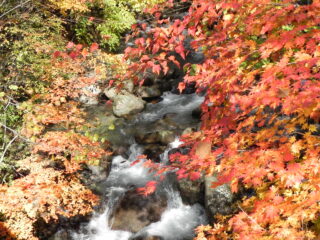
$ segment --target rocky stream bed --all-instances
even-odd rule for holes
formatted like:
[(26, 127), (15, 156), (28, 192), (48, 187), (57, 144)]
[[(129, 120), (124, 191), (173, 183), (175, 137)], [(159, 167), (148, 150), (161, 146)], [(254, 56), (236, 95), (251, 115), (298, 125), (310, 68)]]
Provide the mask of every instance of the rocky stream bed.
[[(85, 183), (101, 197), (101, 203), (90, 219), (86, 219), (80, 224), (76, 224), (71, 228), (62, 227), (50, 240), (138, 240), (142, 239), (184, 240), (192, 239), (194, 235), (194, 229), (198, 226), (209, 222), (213, 214), (230, 212), (230, 207), (233, 197), (228, 186), (224, 185), (215, 189), (211, 189), (211, 183), (216, 180), (214, 176), (204, 177), (197, 181), (181, 180), (176, 179), (174, 172), (168, 173), (164, 181), (160, 181), (155, 194), (145, 197), (137, 193), (136, 188), (145, 186), (147, 182), (154, 180), (159, 182), (159, 178), (143, 166), (144, 159), (137, 164), (132, 165), (139, 155), (143, 154), (154, 161), (165, 165), (170, 164), (168, 160), (170, 154), (178, 151), (183, 152), (189, 149), (179, 148), (180, 144), (179, 136), (183, 133), (194, 131), (199, 127), (200, 106), (205, 98), (194, 93), (190, 94), (175, 94), (171, 92), (165, 92), (156, 100), (148, 103), (136, 114), (136, 110), (130, 111), (130, 117), (126, 115), (116, 114), (115, 105), (101, 104), (92, 104), (86, 107), (87, 121), (93, 126), (88, 130), (92, 133), (104, 137), (110, 142), (114, 155), (108, 158), (98, 167), (91, 166), (83, 174)], [(131, 109), (135, 107), (132, 99), (126, 106)]]

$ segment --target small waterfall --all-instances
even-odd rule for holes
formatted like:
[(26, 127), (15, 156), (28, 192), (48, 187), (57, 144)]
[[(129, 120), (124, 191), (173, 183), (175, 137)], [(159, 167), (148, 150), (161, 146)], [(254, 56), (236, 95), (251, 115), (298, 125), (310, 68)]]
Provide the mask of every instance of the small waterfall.
[[(74, 240), (118, 240), (141, 239), (139, 236), (156, 236), (166, 240), (181, 240), (192, 239), (194, 235), (194, 228), (202, 224), (206, 224), (207, 220), (205, 212), (203, 208), (200, 204), (195, 204), (191, 206), (184, 204), (179, 193), (174, 187), (175, 178), (169, 176), (158, 185), (157, 192), (165, 196), (167, 200), (167, 207), (162, 214), (160, 220), (152, 223), (142, 229), (137, 233), (133, 233), (126, 231), (112, 230), (112, 216), (114, 212), (127, 192), (137, 188), (145, 186), (146, 183), (152, 180), (159, 181), (159, 177), (154, 176), (154, 174), (149, 172), (143, 165), (145, 161), (143, 159), (138, 163), (132, 164), (143, 151), (143, 147), (135, 143), (132, 143), (128, 152), (129, 157), (115, 156), (112, 161), (111, 171), (108, 177), (103, 184), (106, 190), (106, 196), (105, 210), (101, 213), (95, 213), (90, 222), (81, 226), (79, 231), (71, 233)], [(132, 122), (127, 124), (131, 127), (147, 125), (160, 119), (168, 114), (172, 114), (171, 119), (178, 124), (184, 124), (188, 126), (192, 123), (191, 116), (192, 111), (198, 107), (203, 102), (203, 98), (195, 94), (185, 95), (175, 95), (171, 93), (164, 93), (162, 101), (156, 104), (149, 104), (144, 112), (138, 115)], [(171, 149), (179, 147), (182, 143), (177, 137), (160, 156), (162, 165), (169, 165), (169, 160), (168, 154)], [(128, 136), (126, 140), (132, 142), (132, 136)], [(123, 136), (127, 133), (124, 131)]]
[(119, 187), (114, 187), (110, 189), (109, 200), (105, 211), (101, 214), (95, 214), (91, 220), (88, 225), (82, 227), (80, 233), (73, 233), (72, 235), (73, 239), (82, 240), (104, 240), (108, 239), (113, 240), (125, 240), (129, 239), (132, 234), (131, 232), (111, 230), (109, 222), (110, 215), (112, 212), (113, 207), (126, 191), (126, 189)]
[(110, 217), (117, 204), (128, 190), (134, 187), (142, 187), (153, 177), (143, 165), (143, 161), (132, 166), (132, 162), (141, 154), (142, 149), (136, 144), (132, 144), (130, 148), (130, 154), (128, 159), (118, 156), (114, 157), (112, 163), (111, 171), (105, 183), (106, 187), (108, 188), (107, 199), (108, 199), (105, 211), (101, 214), (96, 213), (88, 224), (81, 227), (80, 233), (73, 233), (73, 239), (78, 240), (127, 240), (133, 234), (125, 231), (111, 230), (112, 222), (110, 222)]
[[(194, 228), (200, 225), (208, 223), (205, 212), (203, 208), (200, 204), (196, 204), (191, 206), (183, 204), (182, 199), (179, 192), (173, 188), (172, 183), (167, 179), (164, 184), (165, 191), (167, 196), (168, 206), (167, 210), (161, 215), (161, 221), (150, 224), (146, 229), (149, 235), (154, 236), (159, 236), (166, 240), (176, 240), (191, 239), (194, 235)], [(180, 147), (178, 146), (182, 144), (177, 137), (176, 140), (170, 144), (170, 148), (165, 151), (161, 156), (162, 164), (167, 165), (169, 160), (168, 152), (173, 148)]]

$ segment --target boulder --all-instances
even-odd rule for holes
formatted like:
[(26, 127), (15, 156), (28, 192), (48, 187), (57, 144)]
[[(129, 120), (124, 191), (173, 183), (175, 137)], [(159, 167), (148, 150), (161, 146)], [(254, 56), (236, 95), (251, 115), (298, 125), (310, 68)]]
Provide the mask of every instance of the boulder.
[(112, 100), (118, 95), (119, 91), (118, 92), (117, 88), (113, 87), (109, 88), (107, 88), (104, 90), (104, 94), (110, 99)]
[(135, 114), (140, 112), (144, 109), (145, 103), (141, 98), (137, 97), (132, 94), (127, 92), (128, 93), (123, 93), (116, 95), (113, 99), (113, 111), (116, 116), (121, 117), (126, 117), (130, 115)]
[(162, 93), (157, 85), (152, 85), (154, 86), (141, 86), (141, 87), (137, 89), (137, 94), (143, 98), (147, 98), (145, 99), (152, 98), (156, 98), (161, 96), (162, 94)]
[(201, 119), (202, 112), (201, 107), (199, 107), (197, 108), (192, 111), (192, 117), (197, 119)]
[(148, 145), (144, 145), (144, 150), (143, 155), (144, 153), (147, 157), (149, 159), (153, 160), (155, 162), (159, 162), (161, 161), (160, 154), (161, 154), (165, 151), (166, 147), (159, 144), (146, 144)]
[(159, 137), (157, 132), (146, 133), (142, 132), (136, 132), (135, 137), (135, 141), (140, 144), (152, 144), (159, 143)]
[(164, 131), (159, 131), (158, 133), (160, 142), (165, 145), (167, 145), (174, 141), (176, 136), (175, 132), (174, 131), (166, 130), (162, 130)]
[(63, 229), (63, 230), (58, 231), (58, 232), (48, 239), (51, 240), (71, 240), (73, 239), (72, 236), (69, 231)]
[(122, 92), (123, 93), (127, 92), (132, 93), (134, 89), (134, 84), (132, 80), (125, 80), (127, 81), (122, 81), (120, 84), (123, 86), (119, 88), (115, 87), (108, 87), (104, 89), (104, 93), (109, 99), (113, 99), (116, 95)]
[(181, 135), (184, 135), (189, 134), (195, 131), (196, 130), (190, 127), (189, 127), (185, 129), (184, 129)]
[(147, 234), (149, 233), (145, 232), (142, 232), (144, 233), (138, 233), (130, 237), (129, 240), (165, 240), (161, 237), (157, 236), (151, 236)]
[(81, 171), (81, 180), (83, 183), (85, 185), (96, 194), (101, 195), (105, 193), (105, 189), (103, 185), (98, 183), (100, 182), (107, 178), (108, 174), (109, 175), (111, 163), (110, 162), (110, 157), (108, 161), (107, 158), (102, 161), (107, 161), (103, 164), (106, 164), (106, 166), (97, 166), (89, 165)]
[(132, 93), (134, 89), (134, 84), (132, 80), (127, 80), (123, 82), (123, 89), (127, 90), (128, 92)]
[(175, 153), (179, 153), (183, 155), (185, 155), (189, 153), (191, 149), (187, 147), (179, 147), (177, 148), (173, 148), (169, 150), (168, 155), (175, 154)]
[(120, 230), (129, 231), (135, 233), (139, 232), (142, 229), (152, 223), (160, 220), (162, 214), (165, 210), (167, 206), (166, 200), (160, 198), (154, 195), (143, 198), (139, 194), (133, 191), (127, 193), (116, 210), (113, 215), (113, 223), (111, 228), (115, 230)]
[(102, 92), (102, 91), (99, 86), (95, 85), (90, 85), (83, 88), (80, 94), (79, 101), (84, 104), (89, 105), (94, 105), (98, 104), (99, 100), (99, 96)]
[(182, 179), (178, 180), (178, 188), (180, 192), (183, 202), (189, 205), (194, 205), (192, 204), (198, 203), (203, 204), (204, 200), (204, 179), (202, 178), (197, 179), (199, 180), (192, 181), (188, 179)]
[(160, 131), (148, 133), (138, 132), (135, 135), (135, 141), (136, 139), (137, 143), (144, 144), (152, 144), (159, 143), (165, 145), (166, 145), (174, 141), (176, 134), (174, 131), (166, 130), (158, 130)]
[(217, 182), (217, 178), (214, 176), (206, 176), (204, 181), (205, 185), (205, 207), (209, 216), (213, 218), (215, 214), (229, 215), (228, 214), (232, 213), (233, 209), (233, 201), (234, 197), (231, 191), (230, 185), (228, 184), (224, 184), (220, 186), (213, 188), (211, 187), (213, 182)]

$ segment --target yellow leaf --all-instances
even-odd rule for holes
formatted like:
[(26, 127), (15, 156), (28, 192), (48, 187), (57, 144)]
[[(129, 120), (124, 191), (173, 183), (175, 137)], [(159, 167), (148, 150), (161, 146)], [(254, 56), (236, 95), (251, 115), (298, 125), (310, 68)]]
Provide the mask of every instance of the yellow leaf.
[(292, 143), (294, 143), (296, 140), (297, 139), (293, 136), (289, 138), (289, 142)]
[(302, 149), (301, 143), (300, 142), (297, 142), (293, 143), (291, 147), (291, 151), (295, 154), (299, 154), (301, 149)]
[(309, 131), (312, 132), (316, 132), (317, 130), (317, 129), (316, 125), (309, 125)]

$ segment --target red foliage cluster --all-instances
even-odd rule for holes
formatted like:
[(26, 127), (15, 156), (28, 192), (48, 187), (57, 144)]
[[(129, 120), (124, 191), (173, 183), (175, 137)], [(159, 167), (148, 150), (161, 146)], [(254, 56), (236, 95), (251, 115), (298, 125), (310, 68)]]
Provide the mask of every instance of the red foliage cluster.
[[(187, 16), (182, 20), (176, 20), (168, 27), (169, 20), (164, 19), (158, 20), (158, 26), (150, 30), (147, 37), (136, 38), (135, 47), (126, 50), (127, 57), (140, 60), (131, 65), (131, 74), (146, 72), (150, 69), (155, 73), (166, 74), (170, 63), (179, 64), (171, 52), (177, 52), (183, 60), (189, 53), (184, 44), (185, 38), (193, 38), (192, 46), (205, 54), (206, 60), (200, 64), (186, 64), (183, 68), (187, 70), (184, 83), (194, 82), (199, 89), (206, 89), (206, 98), (202, 106), (202, 125), (200, 131), (184, 136), (185, 144), (193, 147), (188, 155), (175, 154), (171, 159), (180, 170), (181, 177), (197, 178), (195, 172), (210, 174), (218, 172), (220, 176), (220, 183), (230, 182), (233, 192), (238, 191), (239, 185), (255, 189), (256, 195), (243, 200), (239, 207), (239, 213), (222, 219), (217, 225), (199, 228), (199, 239), (315, 239), (318, 232), (318, 223), (320, 211), (320, 161), (319, 126), (320, 114), (320, 0), (313, 0), (308, 4), (287, 0), (278, 1), (268, 0), (193, 0)], [(207, 143), (210, 147), (209, 154), (199, 154), (198, 143)], [(135, 32), (134, 37), (140, 36)], [(183, 82), (179, 87), (183, 89)]]

